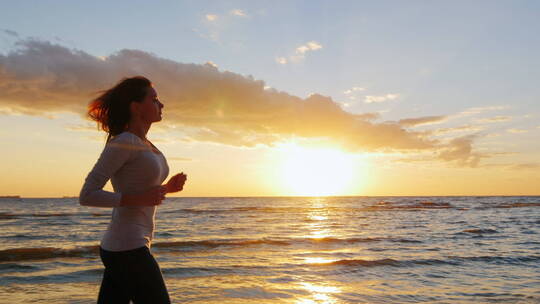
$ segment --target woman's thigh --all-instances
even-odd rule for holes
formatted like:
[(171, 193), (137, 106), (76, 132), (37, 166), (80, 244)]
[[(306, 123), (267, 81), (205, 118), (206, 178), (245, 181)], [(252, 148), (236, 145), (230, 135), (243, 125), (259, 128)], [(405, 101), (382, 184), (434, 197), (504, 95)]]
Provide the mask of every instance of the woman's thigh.
[(106, 267), (106, 271), (110, 269), (111, 281), (117, 283), (118, 289), (117, 297), (121, 297), (125, 293), (135, 304), (154, 303), (170, 303), (168, 293), (159, 266), (147, 247), (123, 252), (106, 252), (105, 259), (102, 258)]
[(154, 303), (158, 304), (165, 303), (170, 303), (170, 301), (166, 286), (160, 269), (158, 264), (150, 252), (148, 248), (145, 250), (140, 252), (140, 253), (129, 273), (132, 277), (132, 292), (134, 303)]
[(114, 276), (113, 272), (105, 268), (99, 292), (97, 304), (101, 304), (112, 303), (125, 304), (129, 304), (130, 298), (125, 289), (117, 280), (117, 276)]

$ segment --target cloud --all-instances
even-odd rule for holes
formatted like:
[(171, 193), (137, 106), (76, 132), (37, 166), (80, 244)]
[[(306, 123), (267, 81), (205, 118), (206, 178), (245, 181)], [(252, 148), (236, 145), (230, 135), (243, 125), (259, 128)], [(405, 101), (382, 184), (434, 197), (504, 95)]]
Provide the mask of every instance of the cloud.
[(525, 170), (540, 169), (540, 163), (523, 163), (519, 164), (514, 164), (509, 166), (509, 169), (518, 170)]
[(84, 124), (71, 124), (66, 126), (65, 128), (68, 130), (73, 131), (78, 131), (76, 132), (83, 131), (94, 131), (99, 130), (96, 125), (96, 124), (91, 123), (88, 123)]
[(345, 95), (349, 95), (355, 92), (360, 91), (364, 91), (367, 89), (360, 87), (352, 87), (352, 88), (347, 90), (343, 92)]
[(302, 55), (309, 51), (313, 51), (321, 49), (323, 47), (318, 42), (314, 41), (311, 41), (304, 45), (302, 45), (296, 48), (296, 53)]
[(205, 16), (206, 20), (211, 22), (217, 20), (218, 16), (214, 14), (206, 14)]
[(387, 95), (375, 96), (366, 96), (364, 100), (365, 103), (380, 103), (382, 102), (394, 100), (398, 98), (399, 96), (399, 94), (385, 94)]
[(358, 119), (372, 121), (370, 120), (375, 120), (380, 118), (381, 116), (381, 114), (377, 112), (372, 112), (370, 113), (354, 114)]
[(528, 131), (528, 130), (513, 128), (505, 130), (509, 133), (518, 134), (523, 133), (527, 133)]
[(472, 145), (473, 140), (476, 135), (470, 135), (468, 136), (461, 137), (452, 140), (446, 149), (444, 149), (438, 154), (437, 159), (448, 162), (453, 162), (459, 166), (474, 167), (478, 167), (479, 161), (483, 158), (489, 157), (490, 155), (473, 152)]
[(287, 57), (280, 57), (276, 58), (276, 62), (281, 63), (279, 64), (296, 63), (303, 61), (307, 52), (315, 51), (320, 49), (324, 47), (319, 43), (315, 41), (310, 41), (303, 45), (298, 46), (295, 50), (295, 54)]
[(277, 57), (276, 60), (277, 63), (282, 64), (287, 64), (287, 58), (283, 57)]
[(442, 162), (457, 167), (469, 167), (474, 168), (480, 166), (480, 161), (485, 158), (489, 158), (497, 155), (499, 153), (480, 153), (473, 150), (473, 141), (478, 135), (474, 134), (472, 135), (468, 135), (452, 139), (449, 143), (439, 149), (436, 153), (432, 153), (429, 155), (424, 155), (421, 157), (415, 157), (400, 159), (397, 161), (406, 162)]
[(491, 164), (487, 164), (483, 165), (483, 167), (490, 168), (501, 168), (507, 170), (535, 170), (540, 169), (540, 163), (520, 163), (516, 164), (508, 163), (493, 163)]
[(373, 123), (380, 115), (376, 113), (353, 114), (343, 110), (340, 105), (329, 97), (313, 94), (304, 99), (266, 86), (263, 81), (227, 71), (221, 71), (209, 64), (188, 64), (166, 59), (138, 50), (125, 50), (100, 58), (79, 50), (73, 50), (50, 42), (30, 39), (17, 42), (18, 48), (4, 55), (0, 54), (0, 110), (7, 114), (18, 113), (43, 116), (63, 112), (77, 113), (86, 119), (86, 106), (96, 92), (110, 87), (121, 78), (137, 75), (144, 75), (153, 81), (160, 97), (165, 102), (164, 119), (158, 127), (168, 126), (182, 131), (182, 136), (175, 140), (221, 143), (236, 146), (251, 147), (261, 144), (270, 146), (294, 138), (301, 138), (326, 141), (353, 152), (366, 151), (427, 151), (440, 154), (440, 160), (468, 164), (475, 163), (479, 156), (471, 149), (471, 140), (452, 141), (449, 145), (435, 139), (427, 138), (423, 133), (406, 130), (396, 122)]
[(15, 38), (19, 38), (19, 34), (16, 32), (12, 30), (6, 29), (1, 29), (1, 31), (10, 36)]
[(211, 61), (207, 61), (205, 64), (215, 68), (218, 68), (217, 64), (215, 64), (215, 63)]
[(442, 135), (451, 133), (462, 132), (475, 132), (479, 131), (484, 130), (484, 127), (480, 126), (468, 125), (464, 125), (462, 126), (447, 128), (441, 128), (433, 130), (425, 131), (432, 135), (439, 136), (437, 135)]
[(411, 118), (399, 120), (398, 123), (401, 125), (411, 127), (423, 125), (437, 124), (440, 123), (444, 122), (449, 118), (446, 116), (426, 116), (428, 117)]
[(507, 109), (510, 107), (508, 106), (502, 106), (498, 105), (496, 106), (474, 107), (465, 110), (453, 116), (460, 117), (474, 115), (490, 111), (495, 111)]
[(230, 14), (235, 16), (246, 17), (247, 15), (243, 10), (239, 9), (235, 9), (230, 11)]
[(484, 123), (492, 123), (509, 121), (513, 118), (509, 116), (496, 116), (494, 117), (481, 119), (477, 119), (477, 122)]

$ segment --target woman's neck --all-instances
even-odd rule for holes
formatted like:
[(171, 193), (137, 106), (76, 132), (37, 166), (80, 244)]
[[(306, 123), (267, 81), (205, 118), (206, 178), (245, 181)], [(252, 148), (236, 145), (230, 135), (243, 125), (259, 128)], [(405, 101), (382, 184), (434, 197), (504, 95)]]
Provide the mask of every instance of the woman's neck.
[(130, 124), (126, 130), (127, 131), (134, 134), (140, 138), (142, 139), (140, 140), (146, 141), (146, 134), (147, 134), (150, 127), (150, 124), (138, 123), (136, 124)]

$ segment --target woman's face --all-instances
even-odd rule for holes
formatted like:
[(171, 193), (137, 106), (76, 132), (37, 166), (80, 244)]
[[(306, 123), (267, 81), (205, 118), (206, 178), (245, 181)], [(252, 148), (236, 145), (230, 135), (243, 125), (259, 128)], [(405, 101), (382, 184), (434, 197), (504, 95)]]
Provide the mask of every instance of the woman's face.
[(151, 123), (161, 121), (162, 109), (165, 106), (158, 100), (157, 93), (153, 87), (147, 88), (147, 93), (145, 97), (137, 106), (138, 110), (141, 119), (145, 122)]

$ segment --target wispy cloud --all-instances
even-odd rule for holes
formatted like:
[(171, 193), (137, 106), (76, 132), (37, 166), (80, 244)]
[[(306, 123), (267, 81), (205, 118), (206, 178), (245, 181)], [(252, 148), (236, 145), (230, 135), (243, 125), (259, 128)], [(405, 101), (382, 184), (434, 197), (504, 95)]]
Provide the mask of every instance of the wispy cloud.
[(395, 100), (399, 97), (399, 94), (385, 94), (387, 95), (374, 96), (370, 96), (372, 95), (365, 96), (364, 102), (367, 103), (379, 103), (388, 101)]
[(94, 131), (98, 130), (97, 126), (95, 124), (89, 123), (85, 123), (87, 124), (71, 124), (66, 126), (66, 129), (72, 131)]
[(277, 57), (276, 60), (277, 63), (282, 64), (292, 63), (296, 63), (300, 62), (304, 60), (307, 53), (310, 52), (318, 50), (323, 48), (323, 47), (319, 42), (313, 41), (311, 41), (297, 47), (296, 48), (294, 54), (287, 57), (283, 56)]
[(152, 80), (161, 98), (165, 101), (164, 120), (159, 125), (177, 126), (183, 135), (175, 140), (223, 143), (228, 145), (250, 147), (261, 144), (273, 145), (291, 138), (321, 139), (340, 146), (350, 151), (427, 151), (439, 155), (439, 160), (467, 165), (476, 164), (481, 157), (472, 148), (472, 137), (446, 143), (437, 139), (426, 137), (423, 133), (406, 130), (398, 123), (393, 122), (376, 123), (372, 121), (380, 117), (377, 113), (353, 114), (345, 111), (331, 98), (315, 93), (304, 99), (275, 89), (265, 89), (265, 82), (227, 71), (221, 71), (210, 64), (186, 64), (162, 58), (137, 50), (123, 50), (102, 58), (91, 55), (83, 51), (69, 49), (63, 46), (40, 40), (23, 40), (18, 43), (19, 49), (4, 55), (0, 55), (0, 108), (7, 114), (20, 113), (43, 116), (61, 112), (77, 113), (86, 119), (86, 107), (93, 93), (109, 87), (123, 77), (138, 75), (144, 75)]
[(513, 128), (505, 130), (509, 133), (518, 134), (523, 133), (527, 133), (528, 131), (528, 130)]
[(519, 170), (533, 170), (540, 169), (540, 163), (519, 163), (521, 164), (517, 164), (509, 165), (508, 169)]
[(344, 95), (349, 95), (354, 93), (356, 92), (365, 91), (366, 89), (362, 87), (353, 87), (349, 89), (348, 89), (342, 93), (346, 94)]
[(399, 124), (404, 126), (413, 127), (423, 125), (428, 125), (441, 123), (446, 121), (449, 118), (446, 116), (427, 116), (425, 117), (411, 118), (403, 119), (398, 121)]
[(462, 132), (475, 132), (484, 130), (485, 128), (481, 126), (469, 125), (464, 125), (462, 126), (446, 128), (441, 128), (433, 130), (427, 131), (425, 132), (428, 132), (433, 135), (443, 135), (451, 133)]
[(230, 11), (230, 14), (236, 16), (242, 17), (246, 17), (247, 15), (244, 10), (238, 9), (234, 9)]
[(235, 23), (237, 25), (240, 19), (249, 19), (250, 16), (247, 14), (245, 10), (239, 9), (231, 9), (233, 10), (207, 13), (202, 16), (201, 23), (196, 27), (192, 29), (195, 32), (202, 38), (207, 39), (220, 44), (227, 43), (232, 43), (230, 39), (226, 39), (222, 36), (233, 28)]
[(480, 123), (492, 123), (509, 121), (513, 118), (509, 116), (495, 116), (495, 117), (479, 119), (475, 120)]
[(540, 163), (490, 163), (482, 166), (482, 167), (489, 168), (498, 168), (508, 170), (520, 170), (518, 171), (527, 170), (535, 170), (540, 169)]
[(19, 38), (19, 34), (16, 32), (12, 30), (6, 29), (0, 29), (0, 31), (1, 31), (10, 36), (15, 38)]
[(206, 14), (205, 17), (206, 20), (212, 22), (212, 21), (216, 21), (218, 19), (218, 15), (214, 14)]
[(469, 108), (455, 115), (457, 117), (467, 116), (474, 115), (490, 111), (495, 111), (504, 110), (509, 108), (509, 106), (502, 105), (503, 106), (499, 105), (495, 106), (475, 107)]
[(473, 134), (452, 139), (449, 143), (441, 147), (436, 153), (424, 154), (419, 157), (415, 156), (412, 157), (399, 159), (400, 162), (442, 162), (455, 167), (468, 167), (472, 168), (481, 167), (480, 163), (482, 159), (490, 158), (497, 155), (497, 153), (481, 153), (474, 150), (473, 145), (474, 140), (479, 135)]
[(322, 45), (315, 41), (311, 41), (304, 45), (302, 45), (296, 48), (296, 53), (302, 55), (309, 51), (313, 51), (318, 50), (322, 48)]
[(277, 63), (285, 65), (283, 64), (287, 64), (288, 60), (287, 62), (287, 58), (283, 57), (277, 57), (276, 60)]

